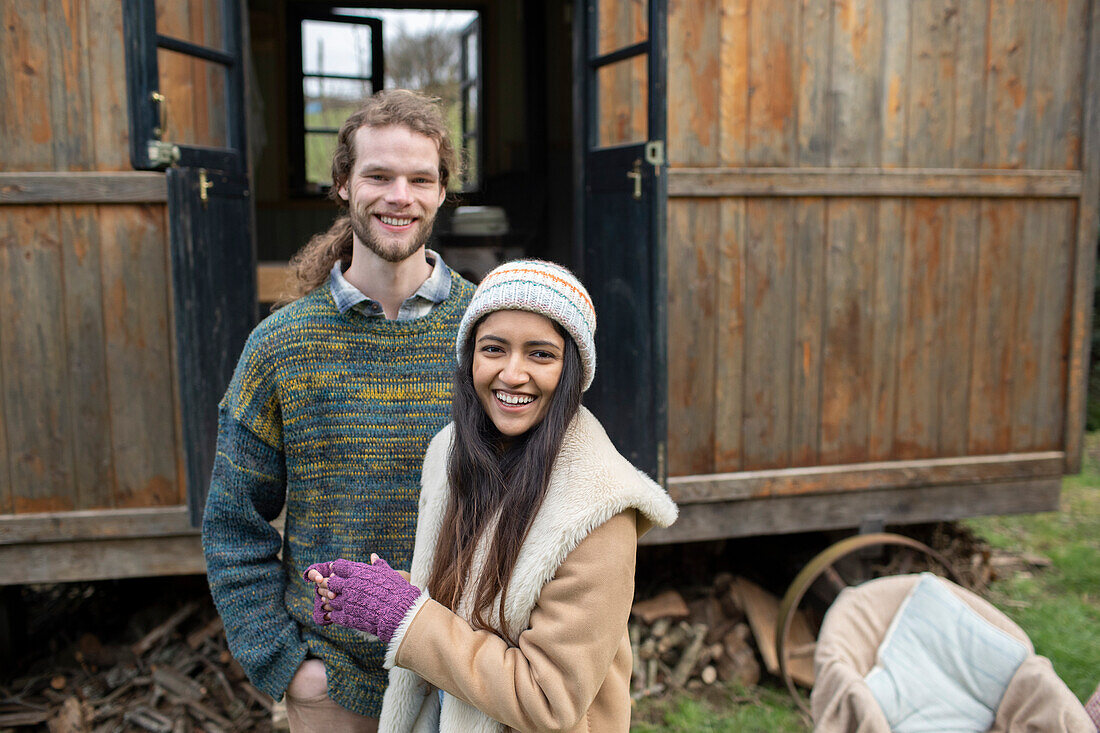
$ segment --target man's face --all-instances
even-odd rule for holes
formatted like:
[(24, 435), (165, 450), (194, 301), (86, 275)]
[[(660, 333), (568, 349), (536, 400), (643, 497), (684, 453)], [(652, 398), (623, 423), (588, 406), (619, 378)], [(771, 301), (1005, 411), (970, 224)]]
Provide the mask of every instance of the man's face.
[(435, 215), (447, 194), (439, 179), (439, 148), (432, 139), (401, 126), (394, 125), (380, 128), (360, 127), (354, 135), (355, 161), (346, 183), (338, 189), (339, 195), (348, 202), (353, 231), (357, 241), (384, 260), (391, 262), (400, 262), (420, 251), (430, 236)]

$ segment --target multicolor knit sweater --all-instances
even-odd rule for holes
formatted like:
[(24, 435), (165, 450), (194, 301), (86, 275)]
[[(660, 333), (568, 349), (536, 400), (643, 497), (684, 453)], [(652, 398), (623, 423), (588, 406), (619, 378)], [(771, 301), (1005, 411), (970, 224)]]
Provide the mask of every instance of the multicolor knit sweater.
[[(305, 656), (319, 657), (326, 663), (330, 698), (351, 711), (377, 718), (386, 681), (382, 665), (385, 649), (381, 643), (363, 641), (355, 632), (334, 625), (322, 627), (312, 624), (313, 588), (301, 578), (308, 565), (337, 557), (366, 562), (376, 552), (396, 568), (408, 569), (413, 548), (422, 459), (431, 437), (449, 420), (456, 331), (475, 288), (453, 271), (450, 297), (422, 318), (404, 321), (369, 319), (352, 309), (341, 315), (325, 286), (266, 318), (250, 336), (220, 408), (217, 454), (203, 522), (203, 543), (211, 592), (224, 622), (230, 649), (259, 688), (279, 699)], [(283, 539), (271, 524), (285, 504), (286, 514)]]

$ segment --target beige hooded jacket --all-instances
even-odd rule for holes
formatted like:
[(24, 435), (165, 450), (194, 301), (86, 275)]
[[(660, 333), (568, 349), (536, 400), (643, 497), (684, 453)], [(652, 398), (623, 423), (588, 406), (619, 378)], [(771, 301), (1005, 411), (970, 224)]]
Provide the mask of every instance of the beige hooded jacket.
[[(504, 620), (491, 616), (492, 626), (519, 640), (514, 647), (501, 635), (470, 627), (470, 598), (464, 597), (456, 614), (422, 593), (390, 642), (386, 664), (391, 670), (381, 718), (381, 732), (497, 733), (511, 729), (522, 731), (621, 731), (629, 730), (631, 654), (626, 626), (632, 601), (636, 539), (654, 525), (667, 526), (676, 519), (677, 508), (662, 488), (628, 463), (614, 448), (599, 422), (583, 406), (567, 432), (550, 479), (547, 495), (520, 552), (509, 588)], [(425, 457), (419, 518), (411, 572), (412, 583), (425, 588), (448, 495), (446, 463), (454, 429), (451, 424), (434, 437)], [(471, 579), (483, 570), (487, 542), (481, 542), (472, 562)], [(445, 690), (441, 705), (437, 689)]]

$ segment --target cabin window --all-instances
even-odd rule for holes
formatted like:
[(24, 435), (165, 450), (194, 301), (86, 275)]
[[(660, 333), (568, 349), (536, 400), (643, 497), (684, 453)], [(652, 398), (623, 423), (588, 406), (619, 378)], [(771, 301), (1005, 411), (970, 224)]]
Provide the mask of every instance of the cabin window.
[(474, 10), (443, 10), (348, 7), (311, 5), (299, 6), (291, 21), (291, 60), (298, 77), (291, 90), (297, 97), (291, 113), (292, 189), (301, 194), (324, 194), (331, 185), (331, 157), (339, 127), (365, 97), (382, 88), (410, 88), (441, 98), (452, 136), (466, 163), (464, 175), (451, 181), (451, 190), (476, 191), (480, 186), (482, 120), (480, 14)]

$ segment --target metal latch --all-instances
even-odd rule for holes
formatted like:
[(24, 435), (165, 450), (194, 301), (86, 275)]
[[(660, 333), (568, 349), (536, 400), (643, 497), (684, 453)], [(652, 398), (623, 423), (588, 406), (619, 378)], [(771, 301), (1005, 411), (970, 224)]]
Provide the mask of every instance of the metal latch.
[(632, 170), (627, 172), (626, 175), (629, 179), (632, 179), (634, 184), (633, 197), (636, 200), (641, 200), (642, 196), (642, 183), (641, 160), (637, 158), (634, 162)]
[(646, 142), (644, 150), (645, 161), (650, 164), (658, 168), (665, 164), (664, 144), (663, 140), (655, 140)]
[(215, 184), (209, 179), (206, 168), (199, 169), (199, 180), (198, 184), (200, 199), (204, 208), (208, 205), (209, 198), (208, 192)]
[(158, 140), (149, 140), (147, 143), (147, 154), (151, 164), (158, 167), (167, 167), (179, 161), (181, 154), (178, 145)]

